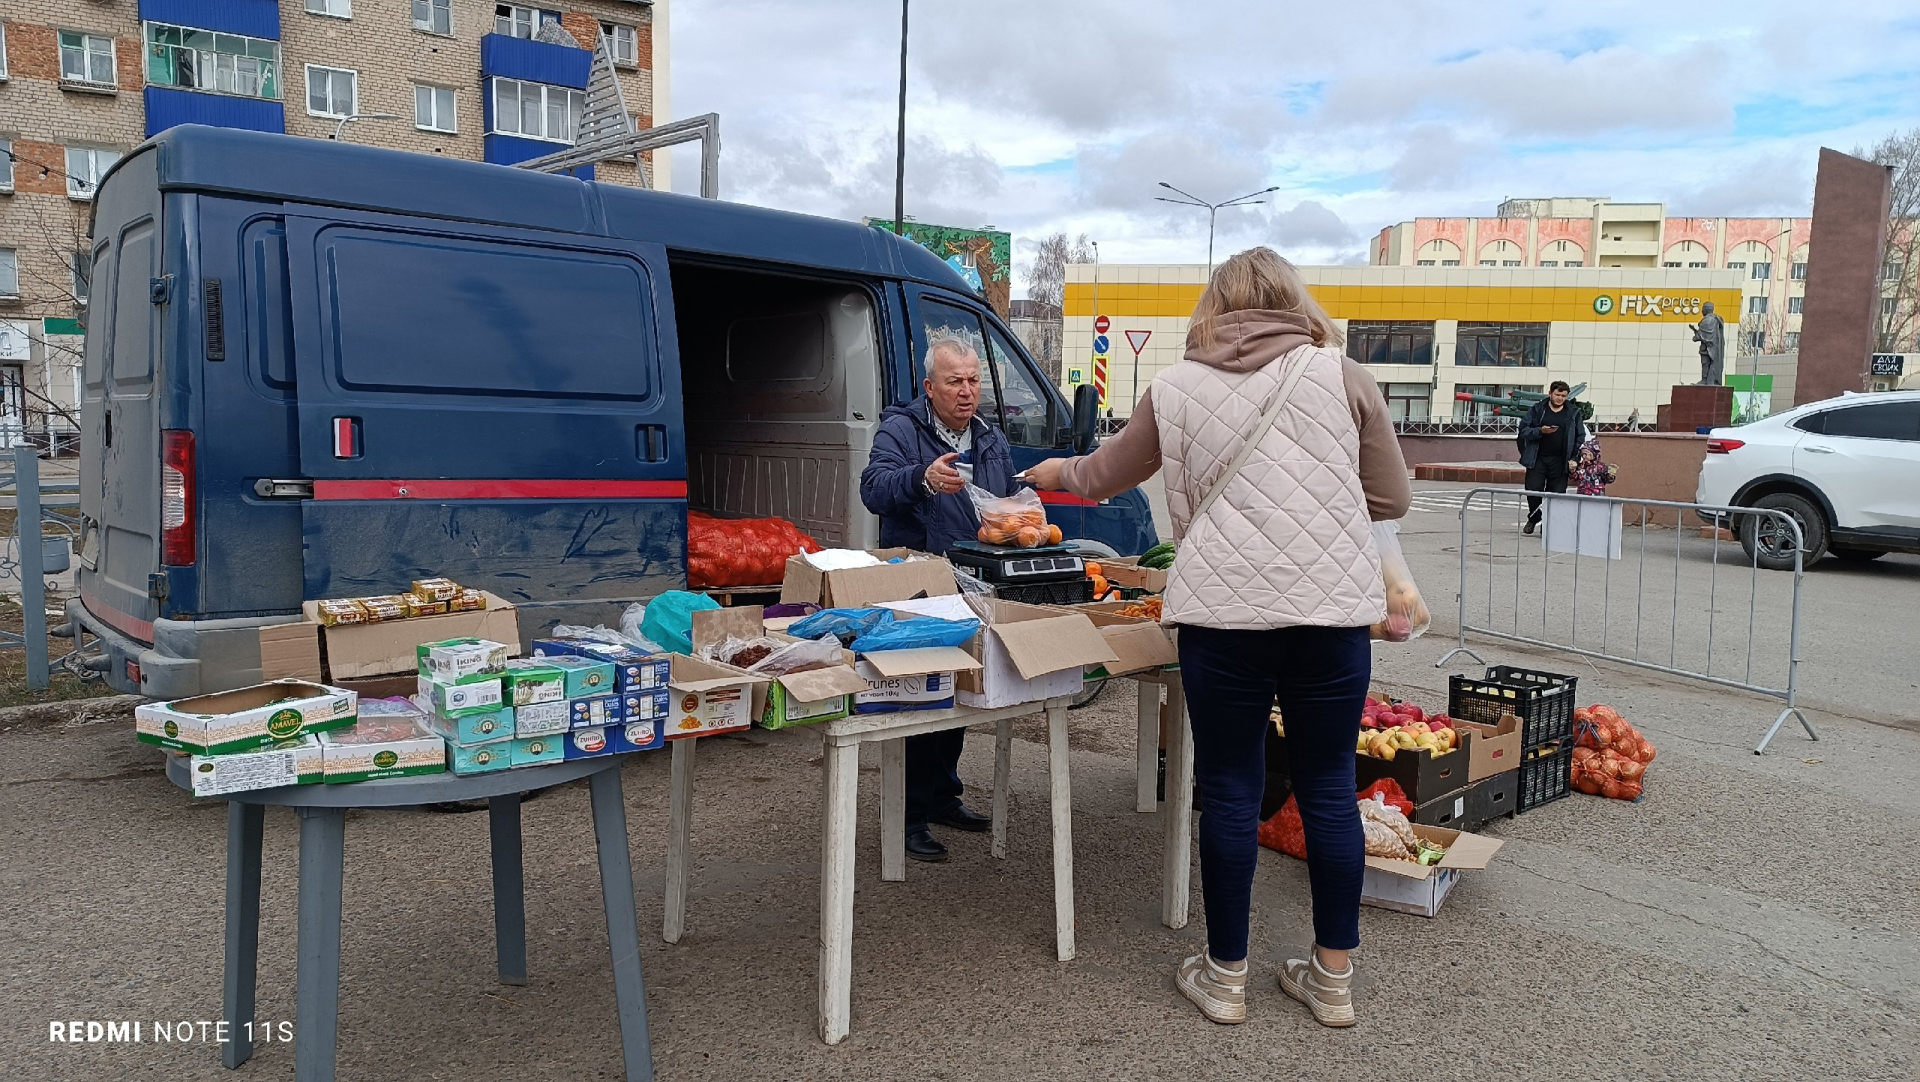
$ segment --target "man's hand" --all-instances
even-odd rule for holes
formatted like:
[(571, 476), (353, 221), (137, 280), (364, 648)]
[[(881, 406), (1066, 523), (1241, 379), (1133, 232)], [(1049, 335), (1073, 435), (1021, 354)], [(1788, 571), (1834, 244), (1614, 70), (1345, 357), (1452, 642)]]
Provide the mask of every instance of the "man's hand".
[(965, 482), (957, 470), (953, 468), (953, 463), (960, 457), (960, 453), (949, 453), (935, 460), (925, 472), (925, 479), (929, 488), (937, 493), (950, 494), (959, 493), (964, 488)]
[(1061, 458), (1049, 458), (1040, 461), (1017, 479), (1023, 480), (1037, 489), (1045, 491), (1059, 490), (1063, 488), (1060, 478), (1065, 459)]

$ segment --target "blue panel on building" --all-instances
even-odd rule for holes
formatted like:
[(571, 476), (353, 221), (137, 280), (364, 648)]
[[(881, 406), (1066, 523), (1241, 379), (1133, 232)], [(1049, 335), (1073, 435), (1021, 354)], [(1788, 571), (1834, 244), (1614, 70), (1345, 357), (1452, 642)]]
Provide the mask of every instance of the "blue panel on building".
[(281, 35), (279, 6), (274, 0), (138, 0), (138, 14), (142, 20), (278, 40)]
[(284, 111), (282, 102), (154, 86), (145, 87), (146, 133), (149, 137), (181, 124), (197, 124), (279, 134), (285, 134)]
[(586, 89), (591, 69), (592, 55), (590, 51), (498, 34), (489, 34), (482, 37), (481, 70), (482, 76), (495, 76), (581, 89)]
[[(568, 149), (562, 144), (498, 134), (486, 134), (483, 139), (483, 157), (486, 162), (503, 165), (512, 165), (542, 157)], [(565, 174), (588, 180), (594, 179), (594, 168), (590, 165), (569, 171)]]

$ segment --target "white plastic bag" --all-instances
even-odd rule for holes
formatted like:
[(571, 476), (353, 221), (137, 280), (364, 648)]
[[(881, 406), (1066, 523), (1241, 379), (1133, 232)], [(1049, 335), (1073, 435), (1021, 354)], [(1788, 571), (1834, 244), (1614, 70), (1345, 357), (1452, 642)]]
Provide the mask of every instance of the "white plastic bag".
[(1384, 618), (1369, 629), (1373, 639), (1394, 642), (1405, 642), (1423, 635), (1431, 625), (1430, 613), (1412, 576), (1399, 541), (1397, 522), (1373, 522), (1372, 531), (1381, 563), (1387, 612)]
[(837, 638), (827, 636), (814, 640), (802, 640), (785, 644), (761, 661), (749, 667), (748, 671), (756, 674), (776, 677), (828, 667), (844, 662), (844, 652)]

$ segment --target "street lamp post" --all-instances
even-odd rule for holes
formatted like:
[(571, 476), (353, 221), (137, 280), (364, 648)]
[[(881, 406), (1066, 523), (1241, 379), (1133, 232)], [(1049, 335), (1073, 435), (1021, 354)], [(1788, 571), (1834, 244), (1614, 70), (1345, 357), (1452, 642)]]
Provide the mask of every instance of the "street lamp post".
[(909, 0), (902, 0), (900, 54), (900, 66), (898, 96), (896, 163), (896, 198), (894, 231), (897, 236), (904, 234), (904, 167), (906, 152), (905, 128), (908, 63), (908, 50)]
[(1209, 210), (1208, 265), (1209, 278), (1213, 267), (1213, 249), (1217, 211), (1228, 207), (1253, 205), (1266, 202), (1256, 197), (1280, 190), (1278, 186), (1274, 186), (1218, 203), (1210, 203), (1163, 181), (1158, 184), (1186, 198), (1177, 199), (1155, 196), (1156, 200), (1182, 205), (1194, 206)]
[(347, 124), (364, 119), (395, 120), (405, 119), (397, 114), (377, 113), (355, 113), (341, 118), (334, 132), (330, 138), (334, 140), (339, 140)]

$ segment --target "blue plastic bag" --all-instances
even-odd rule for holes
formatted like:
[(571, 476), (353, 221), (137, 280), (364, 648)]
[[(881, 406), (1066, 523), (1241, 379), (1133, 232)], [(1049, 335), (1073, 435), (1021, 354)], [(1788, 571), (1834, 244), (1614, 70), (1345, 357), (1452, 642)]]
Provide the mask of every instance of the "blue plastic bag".
[(691, 617), (693, 612), (718, 609), (722, 607), (706, 595), (681, 591), (668, 591), (648, 602), (640, 629), (646, 637), (671, 652), (690, 656), (692, 652), (691, 633)]
[(982, 625), (978, 619), (955, 621), (929, 617), (892, 619), (866, 633), (852, 643), (851, 648), (857, 653), (893, 650), (964, 646), (972, 639)]
[(829, 635), (841, 638), (843, 642), (856, 638), (893, 619), (893, 615), (889, 610), (840, 608), (822, 610), (797, 621), (787, 629), (787, 633), (797, 638), (814, 639)]

